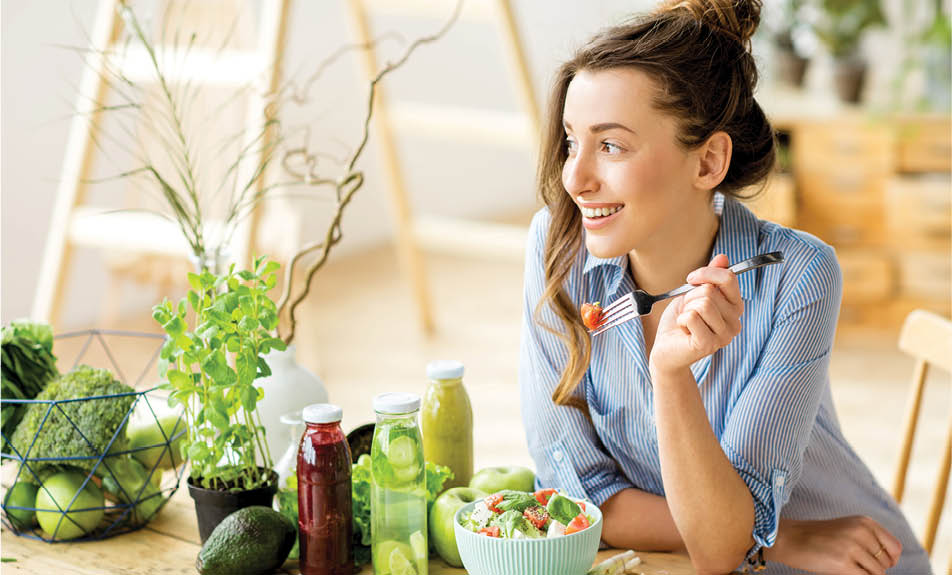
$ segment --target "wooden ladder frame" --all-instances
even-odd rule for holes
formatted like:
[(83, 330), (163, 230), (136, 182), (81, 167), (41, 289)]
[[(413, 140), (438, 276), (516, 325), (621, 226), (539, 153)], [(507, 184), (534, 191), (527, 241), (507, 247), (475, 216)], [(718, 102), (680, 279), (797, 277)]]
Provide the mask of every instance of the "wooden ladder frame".
[[(61, 180), (58, 187), (32, 311), (33, 319), (56, 324), (62, 312), (63, 294), (74, 249), (85, 241), (90, 245), (106, 246), (109, 241), (89, 237), (88, 225), (85, 234), (77, 234), (74, 224), (78, 212), (82, 213), (86, 184), (92, 171), (94, 156), (94, 139), (101, 128), (101, 113), (97, 110), (106, 99), (108, 88), (102, 56), (118, 39), (122, 28), (122, 19), (118, 11), (120, 0), (100, 0), (90, 42), (91, 53), (87, 53), (78, 97), (76, 113), (71, 123)], [(263, 4), (258, 30), (258, 45), (254, 53), (268, 69), (262, 90), (250, 94), (246, 125), (258, 128), (247, 132), (249, 138), (261, 133), (265, 120), (265, 95), (273, 93), (278, 89), (281, 77), (290, 0), (261, 0)], [(255, 247), (259, 210), (255, 209), (236, 230), (231, 248), (234, 259), (244, 265)], [(269, 147), (275, 137), (273, 125), (262, 136), (261, 154)], [(167, 255), (188, 255), (177, 249), (168, 247), (157, 251)], [(266, 178), (262, 177), (255, 184), (260, 192)], [(105, 225), (118, 215), (103, 218), (101, 225)], [(78, 242), (77, 236), (86, 237)]]
[[(375, 137), (379, 139), (396, 233), (396, 246), (401, 266), (410, 283), (422, 328), (425, 333), (432, 333), (434, 328), (431, 303), (422, 254), (423, 247), (451, 253), (522, 260), (527, 231), (524, 227), (450, 218), (414, 218), (410, 208), (406, 186), (398, 157), (393, 124), (384, 89), (378, 83), (373, 121)], [(494, 0), (496, 21), (505, 40), (510, 63), (526, 118), (530, 135), (530, 142), (534, 150), (538, 149), (541, 123), (541, 116), (513, 10), (509, 0)], [(369, 47), (364, 53), (364, 71), (369, 81), (378, 74), (377, 55), (373, 46), (366, 0), (348, 0), (352, 23), (359, 43)], [(466, 119), (449, 112), (458, 121), (450, 122), (450, 129), (462, 130), (467, 124)], [(432, 12), (432, 8), (420, 5), (419, 11)]]

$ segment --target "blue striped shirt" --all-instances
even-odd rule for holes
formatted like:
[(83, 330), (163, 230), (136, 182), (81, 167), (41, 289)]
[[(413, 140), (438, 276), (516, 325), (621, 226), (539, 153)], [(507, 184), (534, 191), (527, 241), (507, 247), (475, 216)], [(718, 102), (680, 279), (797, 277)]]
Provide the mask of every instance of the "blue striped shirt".
[[(732, 264), (764, 252), (783, 251), (786, 263), (749, 272), (738, 277), (745, 306), (741, 332), (725, 347), (691, 366), (710, 424), (727, 458), (750, 489), (755, 504), (754, 550), (775, 543), (780, 515), (794, 519), (826, 519), (849, 515), (869, 515), (903, 542), (903, 556), (891, 573), (929, 573), (928, 559), (894, 500), (879, 485), (841, 433), (830, 390), (828, 369), (841, 295), (841, 274), (833, 249), (811, 235), (758, 219), (737, 201), (715, 193), (713, 205), (721, 220), (712, 253), (725, 253)], [(529, 449), (537, 468), (537, 487), (560, 487), (601, 504), (617, 492), (631, 487), (663, 496), (665, 492), (661, 474), (652, 393), (641, 321), (630, 321), (593, 339), (591, 363), (576, 393), (587, 403), (591, 422), (577, 409), (555, 405), (551, 399), (568, 354), (559, 340), (536, 322), (533, 315), (545, 287), (543, 252), (551, 216), (545, 207), (534, 216), (528, 241), (520, 361), (521, 408)], [(625, 255), (612, 259), (596, 258), (582, 248), (565, 283), (566, 290), (577, 308), (584, 302), (609, 302), (635, 288)], [(562, 327), (556, 315), (545, 305), (539, 319), (549, 326)], [(768, 573), (795, 572), (778, 564), (770, 564)]]

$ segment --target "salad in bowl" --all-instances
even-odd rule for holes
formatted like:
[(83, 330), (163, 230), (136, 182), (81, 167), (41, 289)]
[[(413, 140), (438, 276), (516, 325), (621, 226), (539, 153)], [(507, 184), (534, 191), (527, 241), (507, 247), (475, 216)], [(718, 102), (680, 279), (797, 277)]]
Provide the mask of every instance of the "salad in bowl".
[(458, 550), (465, 569), (472, 575), (578, 575), (586, 573), (592, 565), (598, 550), (602, 527), (602, 516), (597, 506), (557, 489), (545, 489), (534, 492), (501, 491), (462, 506), (456, 513), (454, 526)]
[(537, 491), (533, 493), (507, 490), (495, 493), (475, 503), (473, 510), (461, 518), (461, 525), (468, 530), (485, 536), (510, 539), (534, 539), (560, 537), (581, 531), (590, 527), (594, 522), (591, 516), (585, 513), (586, 505), (584, 501), (576, 500), (551, 488)]

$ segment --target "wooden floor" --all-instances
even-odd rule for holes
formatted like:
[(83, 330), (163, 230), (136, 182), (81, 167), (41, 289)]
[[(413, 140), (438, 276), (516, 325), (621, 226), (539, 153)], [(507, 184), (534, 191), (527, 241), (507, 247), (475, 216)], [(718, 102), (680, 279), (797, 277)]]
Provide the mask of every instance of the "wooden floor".
[[(432, 255), (426, 260), (437, 333), (431, 338), (421, 334), (407, 284), (402, 280), (392, 250), (383, 248), (332, 263), (320, 273), (308, 302), (302, 309), (297, 347), (298, 360), (325, 380), (332, 401), (343, 406), (345, 431), (373, 419), (371, 397), (383, 391), (423, 391), (426, 384), (424, 369), (429, 359), (454, 358), (467, 365), (464, 380), (472, 400), (475, 415), (476, 467), (515, 464), (532, 467), (521, 424), (517, 382), (519, 333), (522, 311), (522, 264), (511, 262), (467, 261)], [(891, 486), (902, 415), (912, 369), (911, 362), (896, 351), (893, 339), (838, 341), (831, 368), (834, 398), (846, 436), (883, 486)], [(104, 558), (149, 549), (158, 562), (150, 564), (157, 570), (122, 571), (133, 573), (188, 573), (197, 552), (197, 534), (187, 521), (193, 514), (188, 496), (177, 496), (147, 530), (125, 535), (106, 542), (69, 546), (69, 553), (58, 553), (66, 546), (22, 543), (37, 563), (36, 573), (103, 572), (59, 570), (64, 564), (79, 567), (96, 557)], [(933, 375), (927, 390), (903, 507), (916, 533), (921, 533), (952, 400), (948, 377)], [(946, 509), (933, 558), (937, 574), (946, 567), (952, 544), (952, 514)], [(169, 546), (158, 556), (150, 546), (149, 533), (164, 534)], [(3, 532), (3, 556), (12, 548), (20, 549), (22, 540)], [(123, 327), (149, 327), (148, 312)], [(6, 563), (2, 570), (16, 572), (18, 563)]]

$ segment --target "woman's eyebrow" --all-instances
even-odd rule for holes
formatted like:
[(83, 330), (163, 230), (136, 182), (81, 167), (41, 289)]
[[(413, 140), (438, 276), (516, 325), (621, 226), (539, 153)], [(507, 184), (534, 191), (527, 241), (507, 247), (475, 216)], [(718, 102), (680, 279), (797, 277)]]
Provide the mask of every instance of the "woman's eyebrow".
[[(615, 122), (607, 122), (594, 125), (589, 128), (590, 133), (595, 134), (613, 129), (621, 129), (630, 133), (635, 134), (637, 133), (635, 131), (622, 124)], [(572, 127), (570, 123), (566, 121), (563, 121), (563, 127), (569, 131), (571, 131)]]
[(613, 129), (621, 129), (630, 133), (635, 134), (635, 131), (622, 124), (615, 122), (608, 122), (594, 125), (589, 128), (590, 132), (594, 134)]

